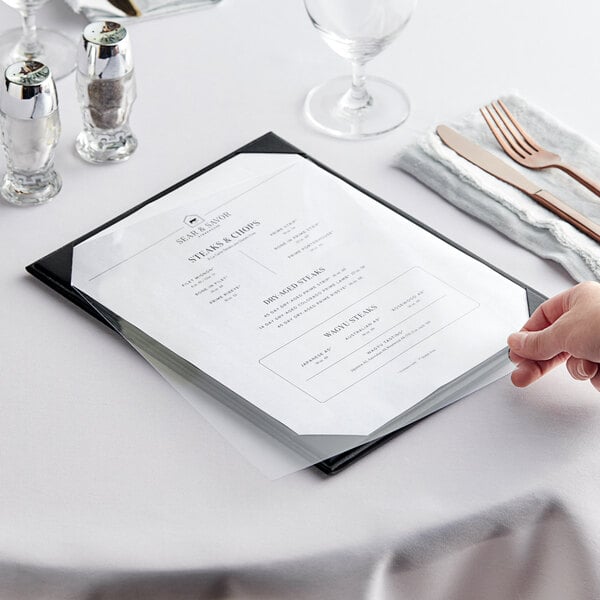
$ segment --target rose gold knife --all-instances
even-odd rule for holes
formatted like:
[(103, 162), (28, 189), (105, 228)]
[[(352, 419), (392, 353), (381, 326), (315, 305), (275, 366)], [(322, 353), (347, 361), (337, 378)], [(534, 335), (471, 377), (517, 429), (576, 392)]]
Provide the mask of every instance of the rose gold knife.
[(505, 162), (452, 129), (444, 125), (440, 125), (436, 128), (437, 133), (444, 143), (465, 159), (499, 179), (515, 187), (528, 195), (543, 206), (574, 226), (594, 240), (600, 243), (600, 225), (591, 220), (534, 183)]

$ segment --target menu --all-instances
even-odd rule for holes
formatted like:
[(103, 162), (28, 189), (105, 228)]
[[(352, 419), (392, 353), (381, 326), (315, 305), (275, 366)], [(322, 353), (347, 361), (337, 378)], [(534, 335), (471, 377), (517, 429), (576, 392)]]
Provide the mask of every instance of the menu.
[(97, 305), (129, 323), (257, 409), (299, 435), (368, 436), (469, 373), (474, 373), (505, 348), (505, 337), (529, 318), (524, 288), (301, 156), (293, 155), (270, 172), (239, 179), (233, 172), (229, 184), (209, 194), (198, 193), (192, 184), (178, 189), (178, 201), (166, 210), (120, 224), (74, 246), (71, 284)]

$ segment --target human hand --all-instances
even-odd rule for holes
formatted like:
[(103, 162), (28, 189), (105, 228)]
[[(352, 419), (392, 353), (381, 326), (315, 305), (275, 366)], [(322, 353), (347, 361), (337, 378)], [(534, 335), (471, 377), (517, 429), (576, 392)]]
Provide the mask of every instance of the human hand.
[(572, 377), (578, 380), (589, 380), (596, 389), (600, 391), (600, 284), (593, 282), (586, 282), (577, 285), (547, 300), (537, 308), (520, 332), (511, 334), (508, 338), (511, 360), (518, 365), (511, 377), (513, 383), (519, 387), (524, 387), (532, 383), (556, 366), (566, 361), (566, 366)]

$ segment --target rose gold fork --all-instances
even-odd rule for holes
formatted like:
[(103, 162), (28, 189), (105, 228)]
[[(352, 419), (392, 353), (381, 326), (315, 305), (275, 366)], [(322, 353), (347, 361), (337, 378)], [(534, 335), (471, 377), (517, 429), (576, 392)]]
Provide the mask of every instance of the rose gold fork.
[(538, 143), (529, 136), (502, 101), (498, 100), (483, 108), (480, 111), (492, 133), (507, 155), (520, 164), (528, 168), (537, 170), (552, 167), (558, 168), (565, 172), (598, 196), (600, 196), (600, 185), (592, 181), (580, 172), (564, 163), (559, 155), (542, 148)]

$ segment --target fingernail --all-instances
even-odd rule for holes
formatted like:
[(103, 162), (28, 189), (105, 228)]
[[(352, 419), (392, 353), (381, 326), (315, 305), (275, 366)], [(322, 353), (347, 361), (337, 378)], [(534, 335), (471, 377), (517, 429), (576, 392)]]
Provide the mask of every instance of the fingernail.
[(583, 364), (581, 362), (577, 364), (576, 369), (577, 372), (580, 377), (584, 378), (588, 378), (589, 376)]

